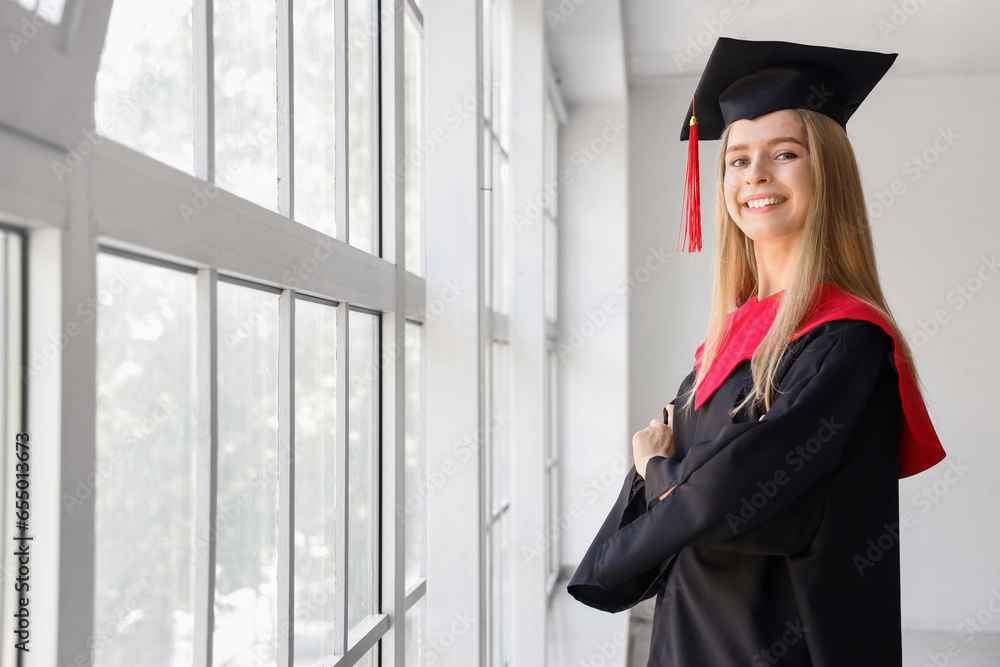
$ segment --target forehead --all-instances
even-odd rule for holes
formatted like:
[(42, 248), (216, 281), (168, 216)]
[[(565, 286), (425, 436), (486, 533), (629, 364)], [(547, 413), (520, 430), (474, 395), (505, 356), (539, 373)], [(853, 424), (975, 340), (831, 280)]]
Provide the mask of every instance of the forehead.
[(729, 132), (727, 146), (763, 142), (775, 137), (795, 137), (806, 145), (806, 134), (804, 125), (798, 115), (790, 109), (783, 109), (750, 119), (738, 119), (732, 123)]

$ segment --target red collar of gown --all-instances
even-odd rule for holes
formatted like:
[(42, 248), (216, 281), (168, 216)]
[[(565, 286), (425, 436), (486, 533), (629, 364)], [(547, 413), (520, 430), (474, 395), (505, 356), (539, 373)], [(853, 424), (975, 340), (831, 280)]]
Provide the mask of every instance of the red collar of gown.
[[(945, 452), (936, 433), (909, 367), (900, 355), (898, 342), (891, 328), (880, 314), (869, 305), (843, 292), (833, 282), (820, 282), (817, 294), (817, 304), (803, 326), (792, 337), (792, 341), (823, 322), (841, 319), (866, 320), (879, 325), (894, 341), (894, 360), (898, 374), (902, 408), (900, 418), (899, 479), (919, 473), (933, 466), (945, 457)], [(728, 335), (711, 367), (695, 393), (695, 409), (700, 408), (724, 382), (740, 362), (751, 358), (772, 324), (780, 304), (783, 290), (760, 301), (754, 295), (738, 309), (727, 315), (727, 321), (731, 321), (730, 332), (739, 332), (736, 336)], [(696, 368), (700, 365), (705, 343), (701, 343), (696, 352)]]

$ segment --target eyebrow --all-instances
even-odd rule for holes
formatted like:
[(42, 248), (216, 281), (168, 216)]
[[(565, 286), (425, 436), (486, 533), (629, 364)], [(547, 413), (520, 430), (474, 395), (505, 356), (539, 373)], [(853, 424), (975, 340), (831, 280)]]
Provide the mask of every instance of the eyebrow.
[[(785, 137), (777, 137), (770, 140), (767, 144), (769, 147), (780, 143), (786, 143), (786, 142), (798, 144), (804, 148), (808, 148), (801, 141), (794, 137), (787, 136)], [(745, 150), (748, 148), (747, 144), (732, 145), (727, 149), (726, 153)]]

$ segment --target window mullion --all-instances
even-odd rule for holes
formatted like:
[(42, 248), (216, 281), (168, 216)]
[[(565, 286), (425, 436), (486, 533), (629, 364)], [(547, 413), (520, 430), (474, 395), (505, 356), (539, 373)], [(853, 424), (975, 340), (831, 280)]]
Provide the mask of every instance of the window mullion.
[[(371, 214), (372, 254), (378, 257), (383, 257), (383, 240), (384, 236), (382, 228), (383, 210), (381, 199), (381, 180), (379, 176), (382, 162), (380, 147), (383, 126), (380, 113), (381, 103), (381, 92), (380, 85), (381, 77), (379, 47), (382, 41), (381, 29), (380, 0), (371, 0), (369, 6), (369, 38), (375, 41), (374, 48), (370, 49), (370, 70), (372, 79), (369, 83), (371, 92), (369, 111), (369, 117), (372, 121), (371, 133), (368, 138), (370, 159), (369, 170), (369, 195), (372, 201)], [(391, 16), (395, 17), (399, 15), (394, 12)], [(393, 140), (399, 139), (395, 135)]]
[(349, 120), (348, 101), (348, 56), (347, 0), (334, 0), (334, 37), (336, 58), (334, 62), (335, 112), (335, 144), (336, 218), (336, 239), (349, 244), (349, 198), (350, 194), (348, 184), (348, 124)]
[(277, 113), (278, 117), (277, 140), (278, 162), (277, 166), (278, 182), (278, 212), (294, 220), (294, 90), (293, 33), (293, 0), (277, 0)]
[(212, 667), (216, 552), (216, 519), (218, 463), (218, 403), (217, 366), (218, 362), (217, 273), (216, 269), (200, 269), (196, 278), (197, 412), (196, 483), (194, 629), (193, 664), (197, 667)]
[(294, 507), (295, 437), (295, 290), (284, 290), (279, 297), (279, 395), (278, 418), (279, 437), (278, 446), (278, 559), (277, 620), (278, 624), (277, 659), (278, 667), (291, 667), (294, 663)]
[[(346, 302), (341, 302), (337, 307), (337, 389), (336, 473), (336, 528), (335, 565), (336, 581), (334, 597), (335, 610), (334, 649), (337, 655), (345, 656), (348, 648), (348, 629), (347, 562), (349, 510), (348, 506), (349, 432), (349, 324), (350, 310)], [(336, 0), (340, 5), (344, 0)]]
[(194, 106), (195, 122), (194, 131), (195, 175), (208, 182), (214, 182), (215, 177), (214, 86), (214, 44), (213, 40), (214, 20), (214, 9), (213, 0), (194, 0), (193, 9), (194, 39)]

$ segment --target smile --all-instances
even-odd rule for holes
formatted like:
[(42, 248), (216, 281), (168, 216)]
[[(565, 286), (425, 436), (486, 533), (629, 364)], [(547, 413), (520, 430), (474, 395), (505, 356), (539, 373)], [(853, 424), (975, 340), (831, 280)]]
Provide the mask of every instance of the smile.
[(756, 199), (746, 202), (745, 206), (752, 209), (761, 208), (769, 205), (773, 205), (783, 203), (788, 199), (784, 197), (771, 197), (765, 198)]

